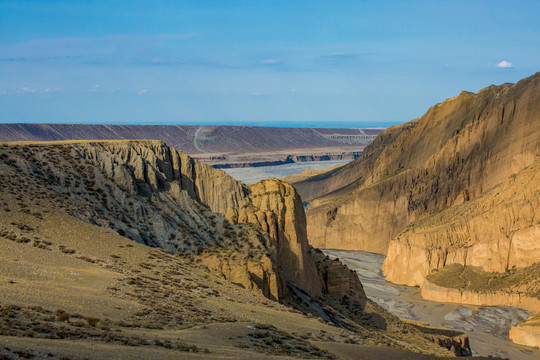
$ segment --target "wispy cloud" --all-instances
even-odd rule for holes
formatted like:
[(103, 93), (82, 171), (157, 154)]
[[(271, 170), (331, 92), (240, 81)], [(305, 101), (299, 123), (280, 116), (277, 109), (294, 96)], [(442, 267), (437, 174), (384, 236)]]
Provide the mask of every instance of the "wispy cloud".
[(267, 59), (263, 60), (259, 63), (266, 65), (280, 65), (282, 62), (280, 60), (274, 59)]
[(148, 92), (148, 89), (142, 89), (138, 91), (137, 94), (141, 96), (142, 95), (143, 95)]
[(184, 40), (201, 35), (197, 33), (187, 33), (185, 34), (133, 34), (115, 35), (100, 37), (69, 37), (38, 39), (11, 44), (0, 44), (0, 62), (9, 63), (26, 63), (30, 62), (52, 64), (74, 63), (79, 64), (117, 64), (136, 63), (135, 59), (139, 58), (141, 53), (153, 51), (157, 48), (167, 49), (183, 43)]
[(332, 52), (325, 55), (322, 55), (322, 58), (326, 60), (335, 61), (348, 60), (357, 58), (362, 54), (355, 52)]
[(82, 58), (81, 56), (38, 56), (16, 57), (11, 57), (0, 57), (0, 62), (12, 63), (23, 62), (48, 62), (69, 61), (78, 60)]
[(513, 64), (512, 63), (505, 60), (502, 61), (497, 64), (497, 67), (502, 68), (512, 68), (513, 66)]
[(36, 91), (36, 89), (35, 88), (31, 88), (31, 87), (26, 86), (22, 88), (19, 91), (19, 93), (35, 93)]
[(99, 84), (97, 84), (95, 85), (87, 91), (90, 92), (98, 92), (101, 87), (101, 85)]
[(46, 88), (42, 90), (41, 89), (40, 93), (46, 93), (57, 92), (61, 90), (61, 88)]

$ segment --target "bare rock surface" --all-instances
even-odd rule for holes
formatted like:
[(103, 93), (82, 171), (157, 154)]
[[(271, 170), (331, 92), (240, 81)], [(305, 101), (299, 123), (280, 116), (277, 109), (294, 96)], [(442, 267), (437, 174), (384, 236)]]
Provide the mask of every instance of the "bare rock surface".
[(383, 270), (389, 280), (409, 285), (420, 285), (432, 269), (454, 264), (478, 266), (487, 271), (502, 271), (514, 267), (526, 267), (538, 261), (540, 248), (538, 227), (540, 188), (539, 174), (540, 158), (540, 73), (516, 83), (489, 87), (475, 94), (467, 92), (434, 106), (421, 118), (400, 126), (388, 129), (367, 148), (361, 158), (339, 169), (293, 184), (302, 196), (311, 201), (307, 211), (308, 235), (312, 244), (316, 247), (365, 250), (388, 255)]

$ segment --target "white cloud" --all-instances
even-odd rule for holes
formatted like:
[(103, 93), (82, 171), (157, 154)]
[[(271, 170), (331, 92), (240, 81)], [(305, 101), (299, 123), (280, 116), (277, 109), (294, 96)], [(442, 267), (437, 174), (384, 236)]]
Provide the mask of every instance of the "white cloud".
[(96, 92), (100, 90), (98, 89), (102, 86), (100, 84), (96, 84), (96, 85), (88, 90), (90, 92)]
[(36, 91), (36, 89), (28, 87), (29, 86), (24, 86), (26, 87), (21, 88), (19, 92), (22, 93), (35, 93)]
[(497, 64), (497, 67), (502, 68), (512, 68), (513, 66), (513, 64), (505, 60), (502, 61)]
[(138, 95), (142, 95), (148, 92), (148, 89), (142, 89), (137, 92)]
[(266, 60), (262, 60), (261, 63), (267, 65), (276, 65), (281, 64), (281, 61), (276, 59), (264, 59)]
[(61, 90), (61, 88), (46, 88), (42, 90), (39, 92), (44, 93), (57, 92)]

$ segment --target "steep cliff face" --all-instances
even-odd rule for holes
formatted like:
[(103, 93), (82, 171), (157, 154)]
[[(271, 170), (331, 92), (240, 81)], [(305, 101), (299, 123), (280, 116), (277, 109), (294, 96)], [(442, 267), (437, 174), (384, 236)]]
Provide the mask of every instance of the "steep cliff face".
[[(476, 94), (466, 92), (433, 107), (421, 118), (399, 128), (389, 129), (382, 134), (389, 141), (377, 140), (367, 149), (365, 155), (347, 166), (328, 174), (295, 184), (301, 193), (315, 199), (310, 203), (307, 213), (308, 235), (312, 244), (319, 247), (364, 250), (387, 254), (384, 270), (389, 281), (418, 286), (432, 269), (454, 263), (478, 266), (487, 271), (502, 271), (511, 266), (523, 267), (537, 261), (539, 248), (538, 225), (538, 208), (540, 141), (540, 73), (514, 84), (487, 87)], [(314, 192), (321, 183), (322, 193)]]
[(269, 233), (271, 238), (275, 241), (277, 248), (277, 258), (286, 280), (314, 297), (322, 293), (322, 288), (315, 264), (308, 251), (309, 247), (307, 237), (305, 215), (301, 199), (292, 186), (277, 179), (269, 179), (249, 186), (251, 204), (240, 208), (230, 209), (225, 216), (233, 223), (250, 223), (258, 225), (265, 231)]
[(186, 191), (191, 198), (209, 207), (212, 211), (223, 213), (229, 208), (238, 206), (246, 201), (247, 191), (244, 185), (233, 179), (225, 173), (218, 171), (207, 165), (191, 158), (185, 153), (166, 146), (164, 142), (154, 141), (139, 141), (137, 142), (105, 142), (75, 143), (72, 148), (83, 160), (87, 160), (103, 171), (104, 175), (114, 180), (116, 184), (131, 194), (135, 193), (149, 197), (156, 194), (165, 194), (173, 199), (179, 198), (181, 191)]
[(512, 341), (518, 344), (524, 345), (532, 347), (540, 348), (540, 314), (537, 315), (518, 325), (511, 328), (510, 331), (509, 336)]
[(532, 166), (528, 167), (472, 200), (466, 201), (412, 223), (401, 233), (391, 241), (383, 269), (386, 277), (393, 282), (411, 285), (421, 285), (425, 277), (435, 269), (455, 264), (479, 267), (488, 272), (504, 272), (509, 269), (526, 267), (538, 262), (540, 258), (540, 214), (538, 210), (540, 206), (540, 161), (536, 161)]
[(20, 171), (69, 197), (73, 202), (64, 204), (68, 213), (92, 224), (115, 229), (120, 234), (147, 245), (164, 248), (171, 252), (194, 257), (216, 273), (231, 281), (276, 300), (282, 299), (287, 293), (286, 282), (315, 297), (326, 291), (326, 280), (322, 281), (314, 261), (309, 252), (304, 211), (301, 200), (293, 187), (276, 179), (263, 181), (248, 188), (225, 173), (199, 162), (159, 141), (120, 141), (55, 143), (38, 145), (14, 144), (9, 146), (9, 162)]
[[(248, 188), (221, 171), (196, 161), (158, 141), (107, 141), (101, 142), (48, 143), (37, 145), (6, 145), (8, 152), (4, 156), (9, 164), (26, 177), (39, 182), (46, 188), (62, 196), (57, 203), (71, 215), (92, 224), (114, 229), (121, 235), (150, 246), (162, 248), (174, 253), (197, 258), (224, 277), (273, 299), (280, 299), (284, 293), (284, 281), (278, 268), (275, 244), (268, 234), (255, 226), (231, 225), (221, 213), (229, 208), (240, 206), (248, 201)], [(214, 261), (218, 254), (223, 263)]]
[[(403, 132), (408, 130), (413, 127), (415, 122), (405, 124), (391, 127), (385, 130), (378, 136), (373, 141), (370, 145), (366, 147), (358, 159), (340, 168), (318, 175), (292, 183), (297, 190), (304, 202), (319, 201), (323, 203), (328, 201), (334, 197), (352, 190), (362, 184), (362, 179), (370, 168), (378, 158), (386, 146), (391, 143)], [(323, 198), (323, 196), (328, 196), (328, 198)], [(315, 208), (317, 203), (314, 203)]]

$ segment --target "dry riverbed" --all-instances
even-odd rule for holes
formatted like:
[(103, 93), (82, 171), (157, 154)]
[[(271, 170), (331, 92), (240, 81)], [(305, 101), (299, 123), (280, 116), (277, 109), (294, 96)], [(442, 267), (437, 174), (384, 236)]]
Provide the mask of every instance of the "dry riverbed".
[(493, 307), (434, 302), (422, 299), (419, 288), (396, 285), (389, 282), (384, 279), (381, 269), (385, 256), (361, 251), (330, 250), (323, 251), (332, 258), (338, 258), (349, 267), (357, 272), (368, 296), (389, 311), (402, 318), (426, 322), (432, 325), (445, 327), (463, 331), (469, 334), (471, 347), (474, 355), (485, 356), (495, 356), (517, 360), (531, 360), (540, 358), (540, 350), (515, 344), (509, 340), (508, 335), (510, 327), (528, 318), (531, 314), (524, 310), (513, 307)]

